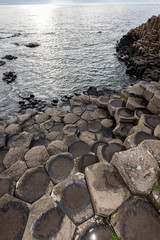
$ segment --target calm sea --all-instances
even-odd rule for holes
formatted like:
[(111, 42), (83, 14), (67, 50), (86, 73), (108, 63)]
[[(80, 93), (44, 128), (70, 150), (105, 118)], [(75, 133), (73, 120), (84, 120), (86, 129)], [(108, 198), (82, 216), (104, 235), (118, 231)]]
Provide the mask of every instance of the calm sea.
[[(18, 100), (20, 100), (18, 96), (20, 92), (30, 91), (34, 93), (37, 98), (49, 101), (56, 96), (68, 95), (77, 92), (81, 93), (91, 85), (100, 88), (105, 87), (115, 89), (120, 89), (128, 84), (130, 80), (125, 73), (125, 66), (117, 60), (115, 48), (117, 41), (132, 28), (138, 26), (152, 16), (160, 14), (160, 5), (115, 5), (89, 4), (87, 5), (63, 5), (59, 6), (51, 5), (5, 6), (0, 6), (0, 57), (10, 54), (18, 57), (16, 60), (6, 61), (6, 65), (0, 67), (0, 118), (7, 116), (14, 116), (19, 110)], [(6, 84), (2, 79), (3, 73), (7, 71), (15, 71), (17, 75), (16, 81), (10, 84)], [(32, 49), (25, 46), (27, 43), (38, 42), (40, 46)], [(9, 37), (18, 33), (22, 34), (17, 37)], [(15, 45), (17, 42), (19, 46)]]

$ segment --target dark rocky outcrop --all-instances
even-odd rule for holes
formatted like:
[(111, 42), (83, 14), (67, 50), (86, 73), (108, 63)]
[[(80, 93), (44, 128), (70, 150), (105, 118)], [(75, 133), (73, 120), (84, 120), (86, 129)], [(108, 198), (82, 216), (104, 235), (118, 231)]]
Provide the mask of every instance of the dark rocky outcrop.
[(17, 76), (15, 72), (10, 72), (12, 71), (3, 73), (3, 78), (2, 79), (8, 83), (10, 83), (14, 81), (16, 81), (14, 80), (18, 77)]

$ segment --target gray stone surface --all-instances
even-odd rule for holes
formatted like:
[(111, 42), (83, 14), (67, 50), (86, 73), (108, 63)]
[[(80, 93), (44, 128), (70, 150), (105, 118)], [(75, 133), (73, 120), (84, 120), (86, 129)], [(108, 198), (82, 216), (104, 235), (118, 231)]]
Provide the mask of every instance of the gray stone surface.
[(160, 124), (158, 124), (154, 130), (154, 136), (156, 136), (159, 140), (160, 138)]
[(72, 239), (75, 230), (75, 226), (71, 221), (63, 212), (57, 205), (50, 196), (45, 196), (32, 205), (29, 216), (25, 232), (23, 237), (22, 240), (31, 240), (42, 239), (67, 240)]
[(128, 187), (132, 193), (138, 195), (136, 194), (144, 195), (148, 194), (151, 190), (153, 185), (158, 179), (159, 169), (157, 160), (154, 157), (148, 150), (147, 152), (145, 147), (143, 147), (143, 141), (138, 147), (130, 149), (126, 151), (115, 153), (112, 159), (111, 164), (113, 164), (116, 168), (122, 177)]
[(79, 116), (78, 116), (75, 114), (71, 113), (67, 113), (64, 118), (63, 120), (65, 124), (74, 124), (75, 123), (80, 119)]
[(155, 129), (158, 124), (160, 124), (160, 116), (154, 115), (142, 115), (139, 120), (138, 125), (144, 124), (152, 129)]
[(29, 210), (26, 204), (23, 202), (7, 194), (0, 198), (0, 236), (1, 240), (9, 240), (14, 239), (18, 240), (22, 239), (24, 231), (26, 226), (27, 220), (28, 218)]
[(111, 116), (115, 116), (114, 115), (117, 109), (122, 107), (123, 105), (123, 101), (119, 98), (114, 98), (116, 99), (112, 99), (108, 102), (107, 106), (108, 108), (108, 110)]
[(114, 136), (122, 138), (124, 138), (128, 136), (131, 129), (132, 128), (134, 127), (133, 123), (120, 123), (114, 128), (113, 132)]
[(9, 139), (8, 144), (9, 147), (23, 147), (27, 148), (30, 147), (32, 139), (33, 138), (31, 134), (26, 132), (23, 132), (18, 135), (14, 135)]
[(50, 181), (48, 176), (46, 173), (46, 172), (43, 167), (37, 167), (39, 168), (35, 168), (29, 169), (21, 176), (16, 185), (16, 189), (15, 193), (16, 197), (22, 200), (31, 204), (36, 201), (44, 195), (46, 191)]
[(97, 120), (98, 118), (98, 116), (93, 112), (87, 110), (82, 114), (81, 118), (84, 120), (89, 121)]
[(152, 204), (159, 213), (160, 213), (160, 185), (158, 185), (158, 187), (150, 193), (148, 197)]
[(118, 210), (117, 214), (114, 214), (111, 219), (112, 226), (113, 226), (118, 236), (121, 240), (143, 240), (147, 239), (158, 240), (160, 235), (160, 218), (157, 212), (150, 205), (147, 200), (136, 197), (124, 203)]
[(85, 174), (87, 183), (91, 197), (92, 202), (95, 213), (95, 214), (103, 216), (108, 216), (114, 212), (130, 195), (129, 191), (126, 186), (123, 180), (119, 174), (113, 166), (106, 164), (102, 163), (98, 163), (91, 166), (90, 166), (85, 169)]
[(53, 141), (48, 145), (47, 150), (51, 157), (52, 154), (53, 155), (63, 152), (69, 151), (68, 150), (68, 146), (60, 140), (55, 140), (57, 141)]
[(74, 175), (73, 175), (67, 179), (57, 184), (54, 188), (51, 195), (54, 201), (58, 202), (57, 203), (63, 210), (73, 222), (76, 226), (82, 223), (90, 218), (94, 215), (92, 207), (90, 200), (90, 198), (86, 184), (83, 173), (78, 173)]
[(130, 97), (129, 97), (127, 101), (126, 108), (127, 108), (133, 111), (137, 109), (138, 108), (142, 108), (140, 109), (146, 108), (147, 102), (144, 102), (146, 101), (140, 98)]
[(86, 142), (82, 141), (78, 141), (74, 143), (69, 146), (69, 153), (71, 153), (74, 158), (82, 156), (90, 152), (90, 150), (89, 146)]
[(7, 178), (0, 177), (0, 198), (7, 193), (10, 195), (13, 195), (14, 191), (14, 188), (12, 180)]
[(40, 166), (45, 164), (49, 157), (49, 155), (45, 147), (43, 146), (36, 146), (38, 147), (34, 147), (29, 150), (25, 155), (25, 160), (27, 164), (28, 167), (31, 168)]
[(19, 124), (13, 124), (15, 123), (11, 124), (5, 129), (5, 133), (9, 135), (12, 135), (17, 133), (20, 132), (21, 128)]
[(134, 117), (134, 112), (126, 108), (118, 108), (115, 113), (115, 117), (114, 115), (117, 124), (121, 122), (134, 122), (135, 118)]

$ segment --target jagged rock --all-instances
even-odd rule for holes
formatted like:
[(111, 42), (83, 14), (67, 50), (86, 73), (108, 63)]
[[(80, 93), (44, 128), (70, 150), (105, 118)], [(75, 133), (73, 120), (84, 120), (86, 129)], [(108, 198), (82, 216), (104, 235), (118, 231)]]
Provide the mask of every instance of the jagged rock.
[(114, 98), (116, 99), (111, 99), (108, 103), (107, 105), (108, 109), (109, 112), (112, 117), (113, 117), (117, 109), (123, 107), (123, 101), (119, 98)]
[(54, 188), (51, 195), (54, 201), (58, 202), (57, 203), (61, 208), (68, 216), (73, 222), (76, 225), (78, 225), (92, 217), (94, 215), (92, 207), (90, 200), (90, 198), (86, 184), (83, 173), (78, 173), (74, 175), (73, 175), (67, 179), (57, 184)]
[(93, 206), (96, 215), (104, 216), (108, 216), (114, 212), (130, 195), (130, 194), (123, 181), (118, 173), (114, 168), (113, 166), (101, 163), (98, 163), (91, 166), (90, 166), (85, 169), (85, 174)]
[(45, 164), (48, 159), (49, 159), (49, 155), (45, 147), (43, 146), (36, 146), (38, 147), (34, 147), (29, 150), (25, 155), (25, 160), (27, 164), (28, 167), (31, 168), (40, 166)]
[(5, 129), (5, 133), (9, 135), (12, 135), (17, 133), (20, 132), (21, 128), (19, 124), (13, 124), (15, 123), (11, 124)]
[(143, 141), (138, 147), (130, 149), (126, 151), (115, 153), (111, 161), (111, 165), (112, 163), (116, 168), (122, 177), (128, 187), (133, 194), (145, 195), (149, 193), (151, 190), (154, 183), (158, 180), (158, 176), (159, 170), (158, 163), (157, 161), (151, 153), (147, 151), (145, 147), (143, 147)]
[(46, 239), (65, 240), (72, 239), (75, 230), (75, 226), (72, 222), (63, 212), (52, 199), (50, 196), (45, 196), (39, 200), (32, 205), (29, 216), (26, 228), (24, 233), (23, 240), (27, 240)]
[(68, 146), (61, 141), (60, 140), (56, 140), (54, 141), (53, 141), (48, 145), (47, 150), (50, 155), (54, 155), (59, 153), (68, 151)]
[(154, 239), (156, 240), (160, 233), (160, 218), (158, 214), (146, 199), (145, 199), (137, 197), (135, 198), (130, 199), (132, 200), (127, 201), (118, 209), (117, 213), (112, 216), (111, 219), (112, 226), (113, 226), (119, 238), (123, 240), (128, 240), (128, 239), (132, 240), (137, 239), (135, 240), (150, 239)]
[(99, 159), (99, 161), (103, 162), (104, 163), (108, 163), (106, 162), (110, 163), (111, 160), (113, 155), (115, 154), (113, 153), (119, 152), (124, 150), (124, 149), (123, 145), (122, 145), (118, 143), (109, 143), (111, 144), (100, 146), (99, 145), (98, 150), (97, 155)]
[(12, 55), (6, 55), (1, 59), (14, 60), (18, 58)]
[(69, 146), (69, 153), (71, 153), (74, 158), (83, 156), (84, 155), (90, 152), (90, 148), (88, 144), (86, 142), (82, 141), (78, 141), (74, 143)]
[(15, 182), (19, 181), (18, 180), (23, 174), (27, 169), (27, 166), (25, 162), (20, 160), (18, 160), (18, 161), (11, 165), (11, 167), (7, 169), (0, 174), (0, 177), (4, 178), (8, 178), (13, 180)]
[(30, 44), (26, 44), (25, 46), (30, 48), (34, 48), (40, 46), (40, 44), (36, 43), (28, 43)]
[(125, 148), (127, 149), (135, 147), (139, 144), (145, 140), (150, 139), (154, 139), (156, 140), (157, 138), (151, 134), (150, 134), (147, 132), (141, 131), (139, 131), (135, 133), (130, 135), (125, 139), (124, 144)]
[(74, 172), (75, 174), (74, 161), (71, 155), (67, 152), (59, 154), (50, 157), (46, 164), (46, 169), (50, 178), (54, 184), (56, 184), (65, 179), (71, 174), (71, 176)]
[(31, 134), (26, 132), (23, 132), (18, 135), (14, 135), (9, 139), (8, 144), (9, 147), (24, 147), (29, 148), (31, 144), (32, 139), (32, 135)]
[(76, 233), (75, 231), (74, 239), (79, 240), (86, 240), (90, 239), (90, 240), (96, 237), (97, 239), (97, 240), (101, 239), (110, 240), (112, 236), (112, 230), (107, 221), (104, 222), (104, 218), (102, 218), (98, 216), (94, 216), (94, 217), (83, 223), (76, 228)]
[(13, 164), (19, 160), (22, 160), (23, 162), (24, 158), (24, 157), (26, 153), (28, 150), (28, 148), (22, 147), (14, 147), (16, 148), (11, 148), (7, 153), (5, 156), (4, 160), (3, 161), (4, 166), (7, 168), (8, 168)]
[(6, 83), (10, 83), (14, 81), (16, 81), (14, 80), (18, 77), (17, 76), (15, 72), (10, 72), (12, 71), (3, 73), (3, 77), (2, 80), (8, 82)]
[(26, 226), (29, 213), (29, 210), (26, 204), (23, 202), (7, 194), (0, 199), (0, 233), (1, 239), (16, 239), (18, 240), (23, 238), (23, 234)]
[(154, 136), (160, 139), (160, 124), (158, 124), (154, 130)]
[(45, 171), (43, 167), (37, 167), (39, 168), (35, 168), (29, 169), (21, 176), (16, 185), (16, 190), (15, 195), (20, 199), (31, 204), (36, 201), (44, 195), (46, 191), (50, 181), (48, 176)]

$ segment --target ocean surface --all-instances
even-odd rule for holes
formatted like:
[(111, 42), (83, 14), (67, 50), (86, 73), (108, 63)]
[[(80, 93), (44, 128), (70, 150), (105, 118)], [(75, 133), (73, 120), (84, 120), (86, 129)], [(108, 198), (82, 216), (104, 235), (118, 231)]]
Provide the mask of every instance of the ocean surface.
[[(125, 65), (117, 60), (115, 47), (117, 41), (131, 29), (147, 21), (147, 19), (153, 15), (158, 15), (160, 12), (160, 5), (112, 5), (96, 4), (76, 5), (54, 5), (0, 6), (0, 58), (8, 54), (14, 55), (18, 59), (12, 61), (6, 60), (6, 64), (0, 67), (0, 118), (9, 117), (13, 116), (20, 110), (18, 100), (20, 102), (19, 93), (29, 91), (35, 94), (36, 98), (45, 100), (49, 102), (55, 97), (59, 98), (64, 95), (70, 95), (74, 93), (81, 93), (90, 86), (95, 86), (100, 89), (104, 87), (118, 90), (129, 84), (131, 80), (125, 73)], [(2, 80), (3, 73), (9, 71), (14, 71), (17, 75), (16, 81), (9, 84)], [(33, 41), (41, 45), (35, 48), (27, 48), (24, 44), (33, 43)], [(20, 34), (17, 38), (14, 34)]]

